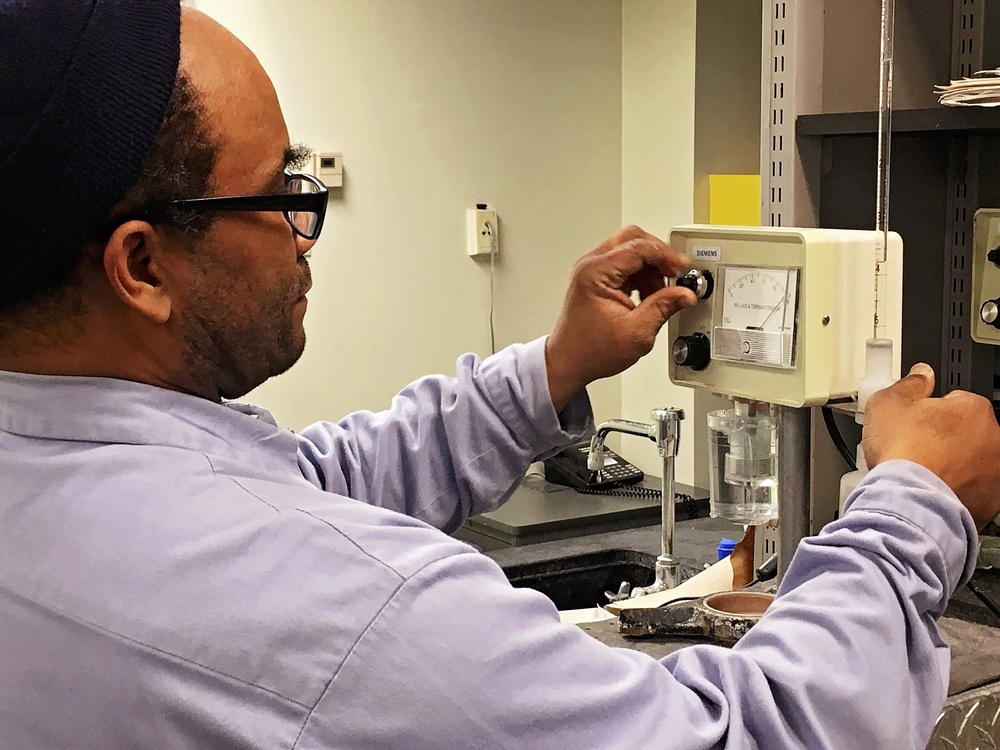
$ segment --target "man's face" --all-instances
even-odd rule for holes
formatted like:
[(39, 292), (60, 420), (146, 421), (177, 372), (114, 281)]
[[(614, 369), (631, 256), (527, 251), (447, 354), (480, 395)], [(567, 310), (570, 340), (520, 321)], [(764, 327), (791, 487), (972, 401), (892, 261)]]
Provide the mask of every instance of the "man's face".
[[(220, 212), (211, 228), (191, 242), (174, 308), (177, 327), (183, 341), (186, 363), (193, 377), (223, 398), (238, 398), (264, 381), (290, 368), (302, 354), (305, 343), (303, 320), (306, 309), (305, 294), (311, 285), (309, 267), (304, 255), (313, 243), (296, 236), (281, 212)], [(210, 127), (221, 148), (213, 177), (214, 195), (268, 194), (285, 191), (284, 169), (295, 166), (295, 150), (290, 148), (286, 126), (272, 84), (254, 56), (230, 33), (202, 15), (184, 11), (182, 31), (182, 63), (202, 97)]]

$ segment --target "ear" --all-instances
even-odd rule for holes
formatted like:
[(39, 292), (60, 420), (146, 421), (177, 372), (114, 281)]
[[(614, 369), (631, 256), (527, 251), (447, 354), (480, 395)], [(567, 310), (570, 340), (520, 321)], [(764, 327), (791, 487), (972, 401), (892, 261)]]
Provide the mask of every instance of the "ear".
[(116, 294), (127, 306), (156, 323), (165, 323), (171, 315), (172, 302), (166, 282), (165, 264), (168, 260), (163, 236), (147, 221), (129, 221), (117, 228), (104, 247), (103, 262), (105, 273)]

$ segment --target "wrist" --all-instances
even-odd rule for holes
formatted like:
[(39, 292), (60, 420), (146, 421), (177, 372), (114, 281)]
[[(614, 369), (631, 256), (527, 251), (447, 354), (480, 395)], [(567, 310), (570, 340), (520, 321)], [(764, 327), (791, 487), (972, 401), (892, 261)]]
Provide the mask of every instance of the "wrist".
[(586, 388), (587, 382), (579, 373), (578, 368), (573, 366), (559, 350), (558, 345), (553, 345), (553, 340), (551, 336), (546, 339), (545, 348), (545, 359), (548, 385), (550, 397), (556, 413), (560, 413), (576, 395)]

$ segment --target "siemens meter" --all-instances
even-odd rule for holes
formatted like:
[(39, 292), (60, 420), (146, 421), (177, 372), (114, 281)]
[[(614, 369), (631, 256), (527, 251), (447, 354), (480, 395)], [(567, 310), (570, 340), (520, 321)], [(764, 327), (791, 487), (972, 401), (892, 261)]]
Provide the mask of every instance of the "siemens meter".
[(886, 248), (882, 232), (870, 231), (758, 227), (686, 226), (672, 230), (671, 244), (690, 258), (692, 272), (677, 281), (697, 293), (700, 303), (673, 316), (668, 327), (671, 344), (670, 378), (675, 384), (705, 388), (732, 398), (797, 407), (818, 405), (853, 395), (864, 372), (865, 341), (877, 335), (899, 340), (901, 331), (902, 241), (892, 232)]

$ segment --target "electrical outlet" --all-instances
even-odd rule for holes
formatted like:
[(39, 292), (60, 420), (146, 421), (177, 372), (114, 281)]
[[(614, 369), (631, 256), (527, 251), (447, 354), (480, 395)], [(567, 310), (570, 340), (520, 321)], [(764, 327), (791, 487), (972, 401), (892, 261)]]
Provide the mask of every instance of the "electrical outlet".
[(497, 211), (486, 204), (477, 204), (476, 208), (467, 209), (467, 254), (471, 257), (487, 256), (499, 250), (499, 241)]

